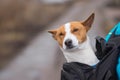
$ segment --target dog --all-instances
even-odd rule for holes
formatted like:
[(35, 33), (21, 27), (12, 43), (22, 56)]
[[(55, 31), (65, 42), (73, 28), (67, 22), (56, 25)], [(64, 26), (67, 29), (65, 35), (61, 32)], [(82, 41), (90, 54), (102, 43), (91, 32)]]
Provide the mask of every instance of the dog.
[(65, 24), (59, 27), (58, 29), (51, 30), (47, 31), (52, 34), (53, 38), (58, 42), (63, 53), (68, 63), (69, 62), (77, 62), (89, 65), (91, 66), (97, 64), (99, 61), (96, 56), (93, 50), (92, 49), (91, 44), (90, 46), (90, 41), (88, 36), (87, 33), (90, 29), (93, 23), (95, 14), (93, 12), (86, 20), (82, 22), (78, 21), (73, 21)]

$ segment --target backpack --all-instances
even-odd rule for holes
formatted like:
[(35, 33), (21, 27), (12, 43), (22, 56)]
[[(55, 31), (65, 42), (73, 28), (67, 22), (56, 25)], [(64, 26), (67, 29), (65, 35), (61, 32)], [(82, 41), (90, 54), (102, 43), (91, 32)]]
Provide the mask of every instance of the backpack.
[[(106, 41), (107, 42), (108, 42), (110, 38), (117, 36), (120, 36), (120, 21), (115, 27), (111, 29), (111, 30), (108, 34), (105, 39)], [(118, 80), (120, 80), (120, 54), (118, 60), (118, 61), (116, 69), (117, 74), (118, 78)], [(112, 35), (113, 33), (114, 35), (115, 36)], [(120, 41), (120, 40), (119, 39), (119, 41)]]

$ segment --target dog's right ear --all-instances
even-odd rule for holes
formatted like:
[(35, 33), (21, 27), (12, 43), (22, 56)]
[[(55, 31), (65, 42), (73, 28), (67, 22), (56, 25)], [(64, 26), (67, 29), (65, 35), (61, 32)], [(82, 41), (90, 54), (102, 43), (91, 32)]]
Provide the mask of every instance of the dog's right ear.
[(95, 13), (93, 13), (87, 18), (88, 19), (81, 23), (86, 27), (87, 32), (89, 29), (90, 29), (93, 23), (95, 15)]
[(53, 38), (56, 39), (55, 36), (57, 32), (57, 30), (48, 30), (48, 32), (52, 34)]

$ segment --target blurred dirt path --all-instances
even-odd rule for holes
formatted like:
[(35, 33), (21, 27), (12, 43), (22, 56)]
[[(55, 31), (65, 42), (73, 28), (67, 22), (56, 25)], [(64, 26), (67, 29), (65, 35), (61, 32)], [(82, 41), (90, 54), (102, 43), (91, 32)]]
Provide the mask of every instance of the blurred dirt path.
[[(4, 70), (0, 72), (0, 80), (60, 80), (60, 70), (64, 59), (63, 56), (60, 51), (57, 44), (53, 39), (47, 32), (47, 29), (46, 31), (42, 31), (35, 39), (31, 41), (29, 45), (20, 53), (22, 55), (20, 55), (13, 60)], [(56, 28), (62, 24), (63, 24), (70, 21), (77, 20), (84, 20), (93, 12), (97, 13), (96, 14), (96, 16), (95, 21), (91, 30), (88, 35), (92, 38), (91, 39), (92, 45), (94, 45), (94, 37), (99, 35), (100, 36), (105, 36), (105, 34), (103, 31), (104, 28), (101, 26), (103, 17), (100, 15), (99, 10), (100, 7), (103, 6), (103, 2), (104, 4), (106, 0), (93, 0), (90, 2), (78, 2), (74, 4), (68, 12), (63, 15), (60, 19), (55, 22), (53, 23), (55, 24), (50, 25), (50, 28), (48, 25), (48, 30)]]

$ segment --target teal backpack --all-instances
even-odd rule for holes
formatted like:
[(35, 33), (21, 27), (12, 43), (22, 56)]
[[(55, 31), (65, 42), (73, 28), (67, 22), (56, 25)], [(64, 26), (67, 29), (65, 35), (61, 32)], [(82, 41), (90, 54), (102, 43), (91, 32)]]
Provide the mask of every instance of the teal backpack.
[[(116, 26), (112, 28), (110, 32), (107, 34), (106, 38), (105, 39), (107, 43), (114, 32), (114, 35), (119, 36), (120, 36), (120, 21)], [(120, 54), (118, 60), (118, 61), (116, 69), (117, 74), (118, 78), (118, 80), (120, 80)]]

